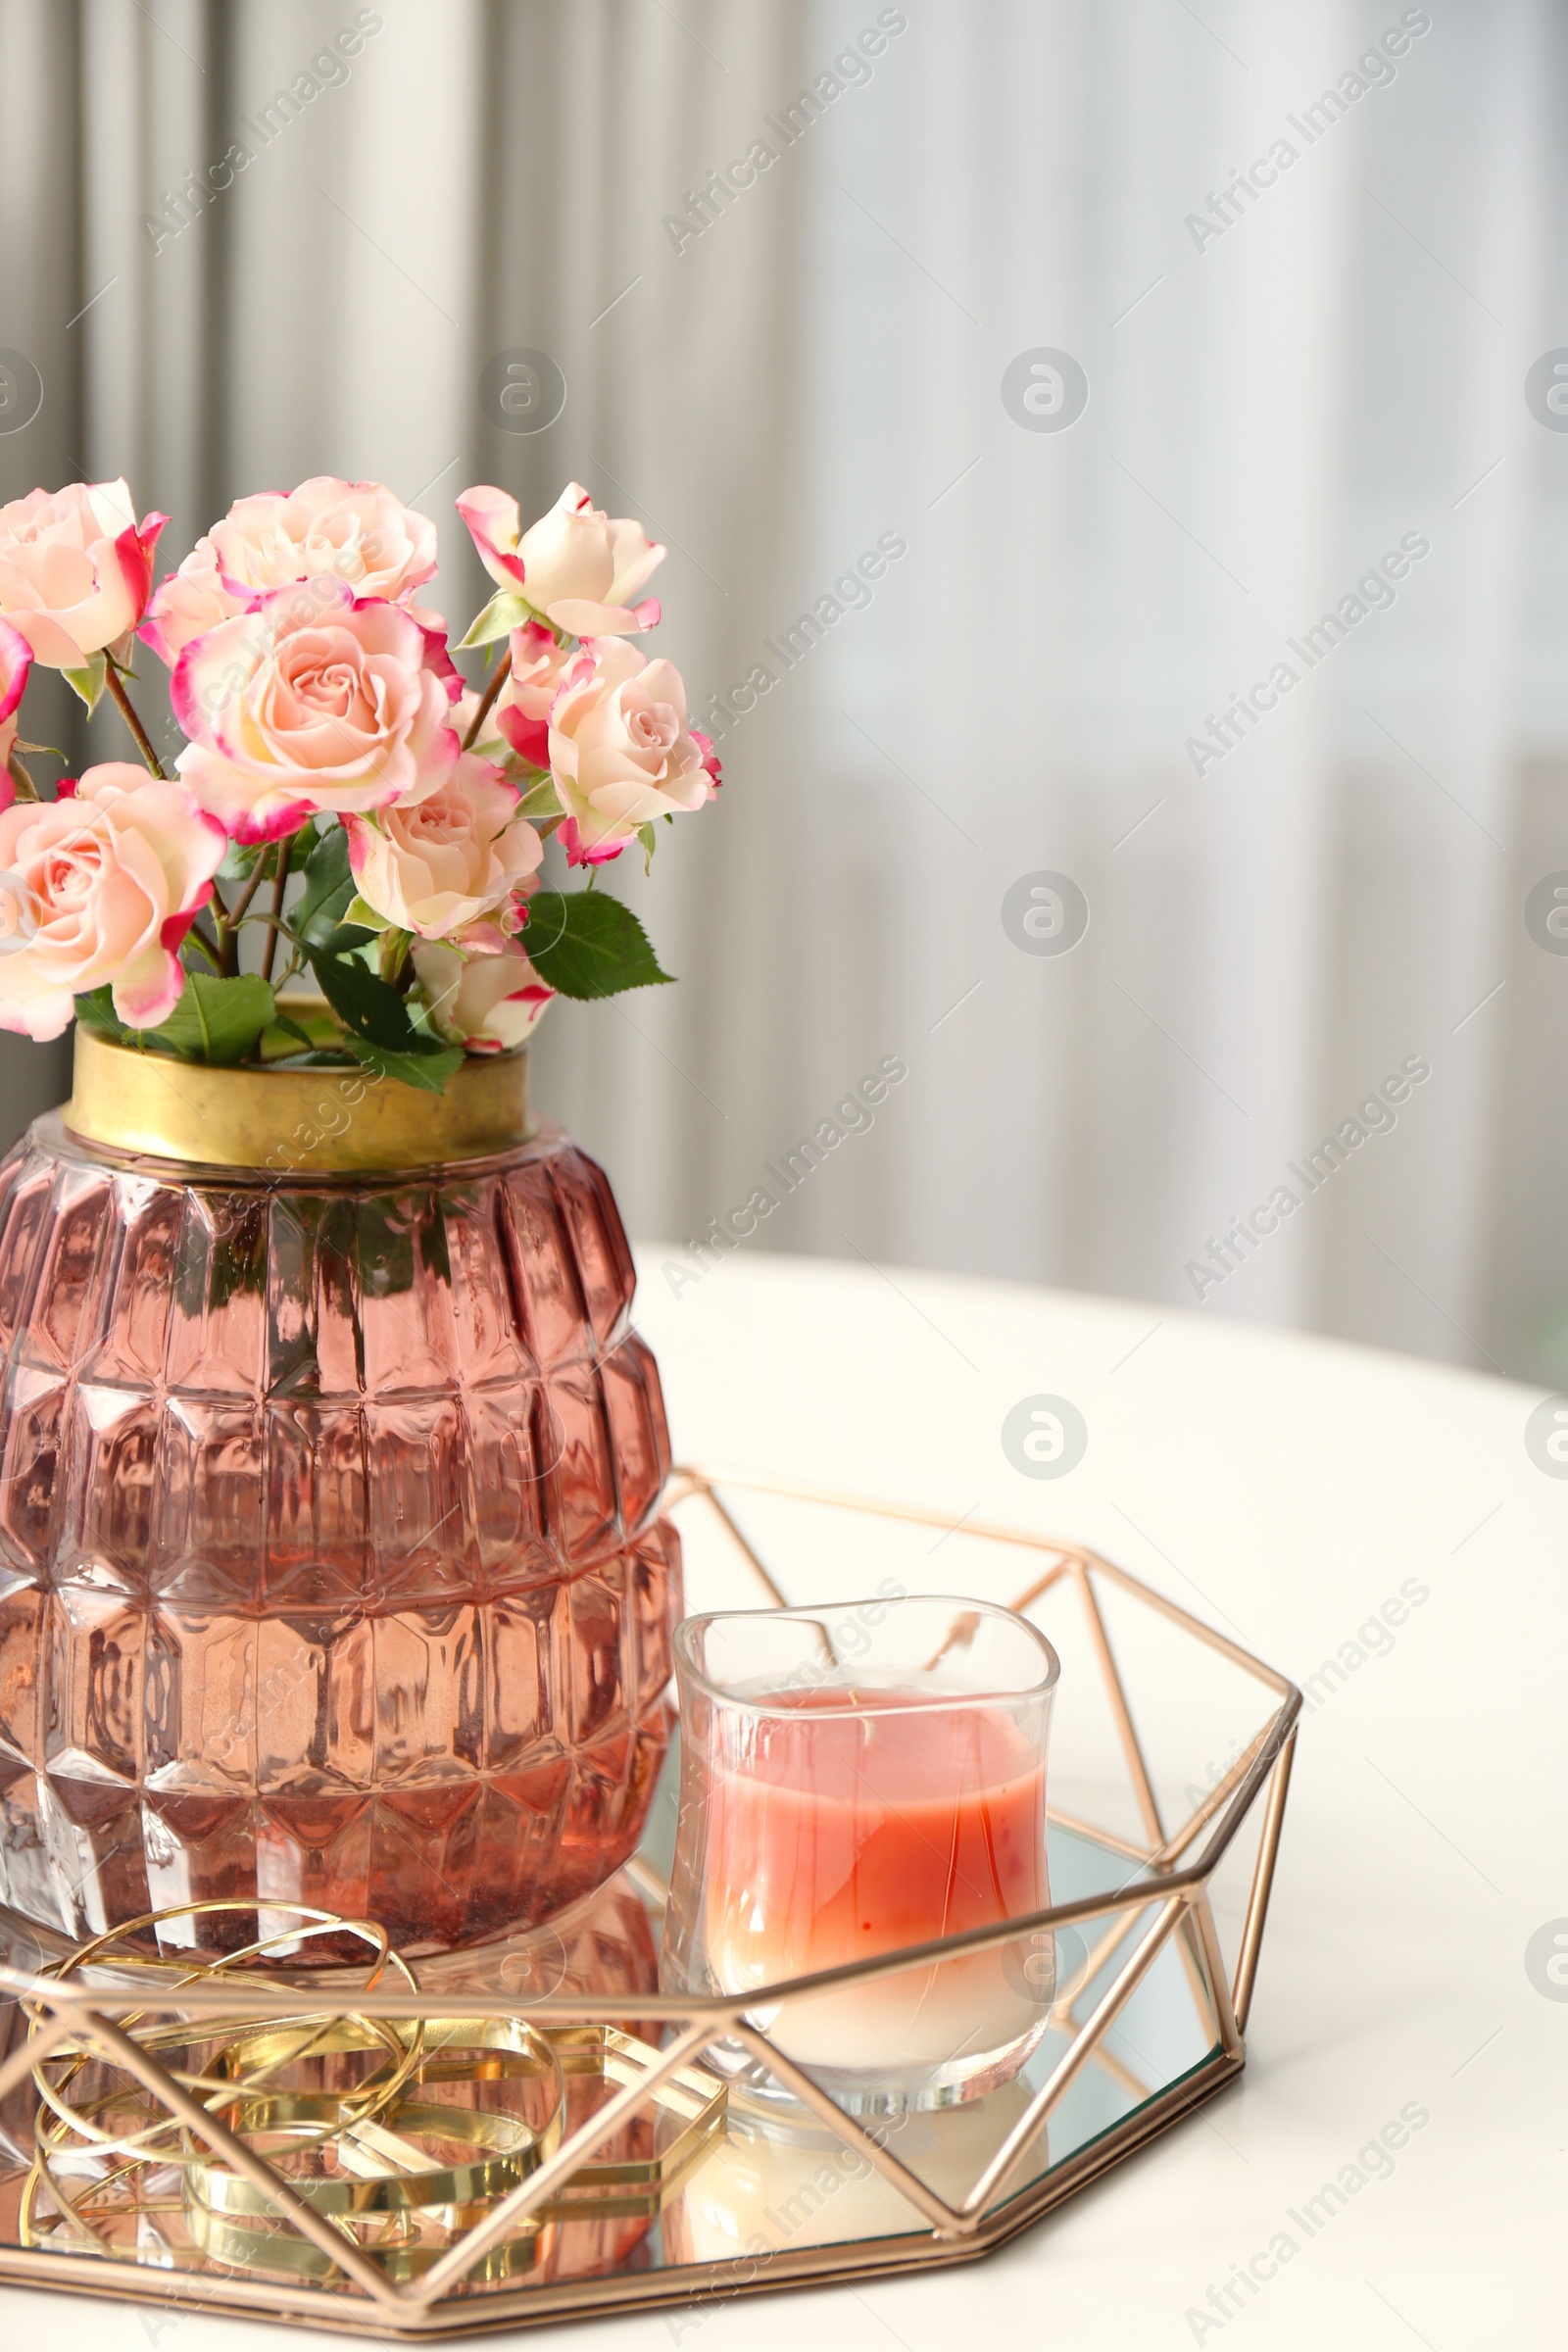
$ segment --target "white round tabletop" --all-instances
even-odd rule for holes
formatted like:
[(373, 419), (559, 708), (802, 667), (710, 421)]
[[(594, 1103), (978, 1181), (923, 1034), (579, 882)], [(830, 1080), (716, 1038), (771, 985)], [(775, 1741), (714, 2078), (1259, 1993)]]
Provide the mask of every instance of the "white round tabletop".
[[(1151, 1306), (907, 1271), (736, 1252), (694, 1281), (671, 1281), (669, 1250), (639, 1250), (638, 1322), (661, 1361), (677, 1458), (717, 1461), (1081, 1539), (1242, 1642), (1309, 1693), (1241, 2080), (997, 2254), (941, 2273), (594, 2323), (603, 2351), (701, 2342), (701, 2352), (819, 2344), (943, 2352), (971, 2341), (1139, 2351), (1199, 2342), (1347, 2352), (1559, 2345), (1565, 2340), (1568, 2041), (1568, 1716), (1560, 1691), (1568, 1630), (1563, 1549), (1568, 1485), (1526, 1450), (1536, 1394), (1492, 1377)], [(220, 2352), (256, 2344), (255, 2325), (10, 2291), (7, 2313), (21, 2342)], [(1003, 1447), (1008, 1408), (1043, 1393), (1075, 1402), (1089, 1432), (1082, 1461), (1059, 1479), (1021, 1476)]]
[[(1000, 2252), (948, 2272), (791, 2298), (751, 2297), (706, 2316), (701, 2352), (815, 2342), (945, 2352), (956, 2342), (1096, 2347), (1101, 2352), (1221, 2343), (1303, 2352), (1562, 2345), (1568, 2277), (1568, 1716), (1561, 1690), (1568, 1646), (1568, 1482), (1537, 1466), (1525, 1444), (1538, 1394), (1490, 1376), (1165, 1308), (910, 1271), (735, 1253), (688, 1285), (662, 1272), (672, 1252), (642, 1250), (637, 1318), (661, 1360), (676, 1451), (1082, 1539), (1301, 1684), (1307, 1699), (1241, 2081)], [(1003, 1450), (1002, 1424), (1015, 1402), (1045, 1393), (1076, 1402), (1090, 1433), (1082, 1462), (1059, 1480), (1021, 1476)], [(666, 2322), (647, 2318), (609, 2332), (651, 2345)], [(1308, 2236), (1312, 2199), (1344, 2181)], [(1260, 2257), (1250, 2290), (1226, 2284)]]

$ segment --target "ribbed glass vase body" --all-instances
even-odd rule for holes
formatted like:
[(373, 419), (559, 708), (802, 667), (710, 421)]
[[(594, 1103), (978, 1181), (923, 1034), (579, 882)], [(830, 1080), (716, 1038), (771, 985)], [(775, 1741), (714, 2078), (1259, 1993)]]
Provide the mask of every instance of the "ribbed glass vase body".
[[(222, 1896), (304, 1903), (381, 1923), (406, 1952), (451, 1950), (548, 1918), (607, 1880), (636, 1845), (666, 1740), (671, 1629), (681, 1606), (678, 1539), (656, 1513), (669, 1455), (657, 1368), (628, 1320), (634, 1274), (617, 1211), (603, 1173), (552, 1124), (510, 1153), (416, 1177), (260, 1177), (131, 1157), (75, 1142), (52, 1114), (0, 1168), (0, 1892), (22, 1913), (83, 1936), (154, 1909)], [(232, 1944), (250, 1925), (214, 1915), (165, 1928), (165, 1943)]]

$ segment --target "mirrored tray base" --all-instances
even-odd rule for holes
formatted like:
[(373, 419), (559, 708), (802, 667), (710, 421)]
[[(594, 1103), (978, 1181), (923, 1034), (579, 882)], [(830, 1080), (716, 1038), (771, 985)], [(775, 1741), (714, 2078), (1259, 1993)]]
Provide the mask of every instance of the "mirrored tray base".
[[(763, 2034), (738, 2003), (659, 1994), (657, 1954), (673, 1836), (677, 1764), (669, 1760), (639, 1854), (615, 1882), (546, 1928), (435, 1963), (315, 1970), (259, 1915), (286, 1965), (234, 1980), (180, 1960), (75, 1965), (66, 1941), (0, 1911), (0, 2278), (19, 2284), (277, 2319), (387, 2337), (443, 2336), (638, 2307), (685, 2307), (692, 2326), (738, 2294), (943, 2265), (984, 2255), (1173, 2126), (1239, 2075), (1290, 1777), (1299, 1693), (1233, 1642), (1082, 1545), (728, 1472), (684, 1469), (671, 1476), (693, 1607), (848, 1600), (889, 1586), (1008, 1600), (1040, 1622), (1064, 1661), (1050, 1769), (1050, 1911), (833, 1973), (836, 1986), (946, 1968), (995, 1946), (1038, 1994), (1046, 2031), (1015, 2082), (949, 2109), (852, 2119), (785, 2054), (794, 1986), (775, 1986)], [(737, 2036), (772, 2080), (759, 2099), (704, 2055)]]

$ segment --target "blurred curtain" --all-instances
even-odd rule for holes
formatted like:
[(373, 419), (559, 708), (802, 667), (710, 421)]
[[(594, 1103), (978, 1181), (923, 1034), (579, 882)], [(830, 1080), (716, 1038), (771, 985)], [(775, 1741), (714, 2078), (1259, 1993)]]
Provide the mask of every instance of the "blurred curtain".
[[(764, 668), (769, 690), (723, 724), (720, 807), (665, 838), (652, 877), (616, 875), (682, 985), (601, 1007), (555, 1007), (536, 1051), (535, 1093), (608, 1161), (634, 1228), (680, 1242), (739, 1203), (883, 1056), (908, 1065), (867, 1132), (849, 1134), (750, 1243), (1055, 1282), (1197, 1305), (1190, 1266), (1407, 1056), (1433, 1072), (1339, 1175), (1202, 1298), (1203, 1311), (1300, 1324), (1526, 1374), (1568, 1379), (1564, 963), (1530, 941), (1521, 911), (1535, 878), (1568, 862), (1560, 629), (1565, 445), (1525, 408), (1525, 369), (1564, 334), (1562, 266), (1544, 238), (1563, 167), (1564, 21), (1542, 0), (1446, 12), (1216, 239), (1188, 223), (1367, 49), (1369, 21), (1344, 8), (1044, 5), (744, 8), (711, 0), (383, 0), (344, 78), (310, 63), (357, 13), (342, 0), (0, 0), (7, 245), (1, 340), (33, 356), (47, 386), (38, 419), (0, 441), (0, 490), (125, 472), (142, 505), (168, 509), (171, 564), (232, 496), (323, 470), (381, 477), (442, 518), (444, 609), (461, 623), (486, 590), (449, 502), (470, 480), (496, 480), (538, 512), (570, 475), (666, 540), (662, 641), (703, 705)], [(1187, 746), (1408, 532), (1432, 552), (1249, 738), (1198, 774)], [(156, 251), (140, 220), (301, 74), (320, 85), (233, 183)], [(476, 398), (483, 363), (511, 345), (548, 350), (568, 385), (562, 417), (535, 435), (502, 431)], [(1039, 869), (1070, 873), (1092, 908), (1086, 939), (1060, 958), (1021, 954), (1001, 919), (1009, 885)], [(1008, 363), (1039, 346), (1070, 351), (1089, 376), (1088, 410), (1063, 433), (1023, 431), (1000, 393)], [(0, 1077), (11, 1129), (64, 1068), (4, 1041)], [(706, 176), (761, 137), (778, 158), (721, 207)], [(832, 590), (879, 539), (904, 542), (868, 595)], [(73, 756), (121, 756), (112, 712), (80, 728)], [(825, 600), (844, 609), (795, 660), (786, 633)]]
[[(73, 10), (0, 6), (0, 90), (7, 93), (5, 137), (0, 138), (0, 216), (7, 225), (0, 263), (0, 347), (21, 351), (39, 372), (45, 389), (42, 405), (25, 428), (0, 436), (0, 496), (10, 499), (41, 483), (53, 486), (83, 471), (77, 459), (84, 442), (82, 343), (70, 322), (80, 301), (84, 196), (78, 129), (83, 112), (79, 29)], [(70, 1092), (70, 1040), (43, 1048), (0, 1033), (0, 1144), (6, 1148), (36, 1116)], [(83, 742), (68, 688), (40, 673), (28, 692), (24, 734), (59, 744), (79, 760)]]

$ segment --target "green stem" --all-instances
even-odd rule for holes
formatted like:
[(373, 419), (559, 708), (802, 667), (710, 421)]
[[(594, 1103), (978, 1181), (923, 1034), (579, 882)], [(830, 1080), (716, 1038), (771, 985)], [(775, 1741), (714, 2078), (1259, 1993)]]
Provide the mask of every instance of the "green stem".
[(222, 975), (225, 970), (220, 952), (194, 923), (186, 935), (186, 944), (199, 949), (217, 973)]
[(384, 930), (377, 945), (377, 958), (379, 975), (384, 982), (396, 986), (404, 969), (410, 962), (411, 935), (394, 927)]
[(265, 982), (270, 983), (291, 863), (292, 837), (277, 845), (277, 866), (269, 920), (270, 926), (263, 954), (261, 976)]
[(160, 780), (168, 780), (165, 769), (132, 706), (114, 658), (106, 655), (105, 680), (110, 692), (120, 709), (147, 766), (153, 775)]
[[(243, 920), (251, 903), (267, 871), (268, 857), (265, 851), (258, 859), (245, 888), (228, 917), (229, 922), (236, 925)], [(291, 851), (294, 837), (290, 836), (281, 848), (291, 868), (292, 864)]]
[(226, 909), (220, 921), (224, 972), (230, 977), (238, 973), (238, 927), (243, 921), (268, 867), (269, 854), (264, 848), (240, 896), (231, 909)]

